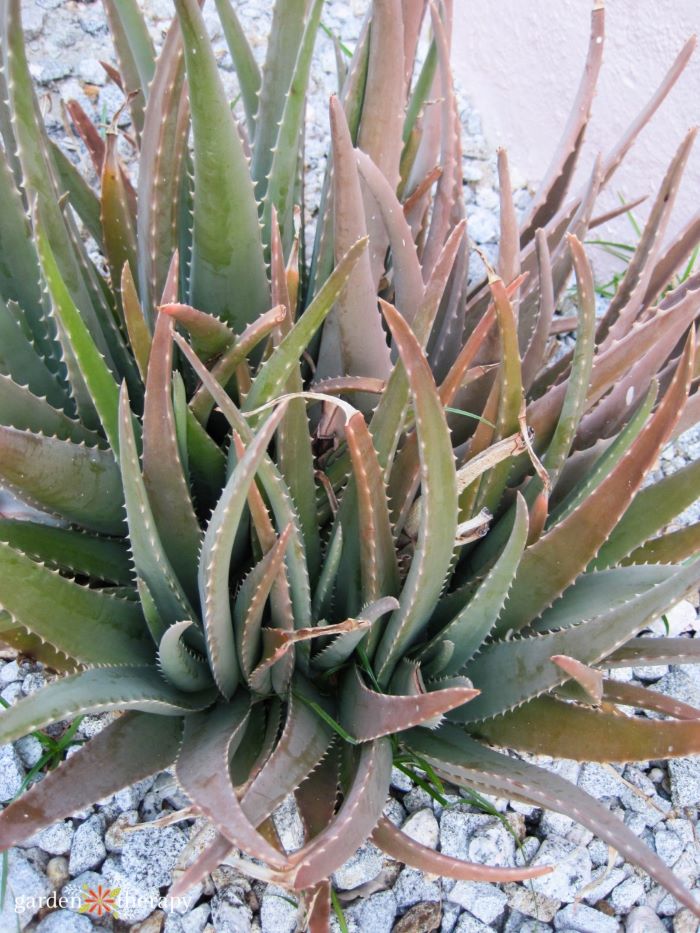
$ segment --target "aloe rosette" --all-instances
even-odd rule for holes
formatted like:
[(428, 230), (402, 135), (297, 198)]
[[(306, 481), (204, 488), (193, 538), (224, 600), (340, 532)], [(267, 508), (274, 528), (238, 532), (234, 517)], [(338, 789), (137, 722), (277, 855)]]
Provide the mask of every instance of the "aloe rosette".
[[(197, 0), (175, 0), (176, 15), (157, 58), (135, 0), (105, 0), (120, 66), (108, 73), (123, 88), (139, 157), (136, 177), (121, 163), (116, 118), (103, 136), (75, 101), (67, 109), (99, 172), (99, 190), (92, 189), (45, 132), (30, 78), (17, 0), (2, 0), (0, 133), (0, 482), (29, 508), (0, 520), (1, 638), (60, 674), (0, 715), (0, 743), (83, 713), (116, 710), (122, 714), (0, 814), (3, 848), (147, 775), (170, 767), (197, 811), (213, 823), (218, 834), (177, 882), (183, 891), (226, 859), (250, 874), (302, 892), (303, 922), (318, 931), (329, 923), (329, 877), (368, 837), (392, 856), (418, 868), (462, 879), (517, 880), (549, 870), (471, 865), (419, 845), (383, 816), (393, 760), (463, 787), (559, 810), (586, 826), (697, 912), (696, 902), (661, 859), (598, 802), (535, 763), (534, 754), (619, 763), (700, 752), (700, 711), (609, 675), (611, 667), (700, 661), (696, 640), (636, 636), (700, 581), (699, 525), (664, 531), (698, 494), (698, 463), (645, 485), (664, 445), (696, 422), (700, 408), (695, 342), (700, 276), (680, 274), (700, 239), (698, 216), (666, 247), (663, 239), (695, 132), (683, 140), (654, 201), (638, 245), (603, 318), (596, 319), (593, 276), (582, 241), (612, 213), (595, 215), (596, 200), (694, 51), (692, 39), (614, 150), (596, 161), (583, 191), (572, 188), (602, 58), (604, 9), (594, 3), (588, 59), (569, 123), (526, 218), (517, 222), (505, 152), (499, 153), (501, 235), (497, 261), (480, 283), (467, 287), (470, 252), (462, 188), (460, 132), (449, 66), (452, 2), (374, 0), (352, 59), (339, 58), (338, 93), (330, 100), (330, 156), (314, 244), (306, 245), (298, 212), (305, 95), (323, 2), (277, 2), (265, 62), (260, 69), (229, 0), (216, 1), (241, 91), (233, 107), (224, 90)], [(270, 816), (293, 794), (306, 832), (300, 851), (285, 851)], [(556, 353), (560, 301), (573, 279), (576, 298), (575, 347)], [(93, 238), (106, 262), (98, 268), (84, 243)]]

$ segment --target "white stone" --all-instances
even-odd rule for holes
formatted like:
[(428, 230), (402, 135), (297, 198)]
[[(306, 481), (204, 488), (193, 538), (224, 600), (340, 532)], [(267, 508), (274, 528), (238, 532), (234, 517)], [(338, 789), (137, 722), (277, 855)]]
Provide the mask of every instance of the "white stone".
[[(364, 898), (360, 898), (344, 909), (346, 919), (357, 926), (358, 931), (372, 931), (372, 933), (391, 933), (396, 915), (397, 909), (396, 898), (391, 890), (376, 893)], [(277, 933), (271, 929), (270, 933)]]
[(666, 928), (653, 909), (646, 906), (641, 906), (633, 909), (629, 914), (626, 919), (625, 929), (626, 933), (667, 933)]
[(639, 900), (644, 894), (644, 885), (641, 879), (634, 874), (612, 890), (609, 899), (617, 914), (626, 914)]
[(551, 873), (532, 880), (531, 884), (534, 890), (566, 903), (572, 902), (577, 896), (591, 881), (592, 867), (590, 856), (584, 847), (575, 845), (560, 837), (550, 835), (543, 843), (533, 861), (533, 865), (550, 865), (553, 869)]
[(20, 791), (25, 775), (25, 771), (21, 759), (12, 744), (0, 746), (0, 802), (6, 803), (12, 800)]
[(25, 854), (16, 849), (9, 849), (7, 862), (8, 866), (6, 885), (8, 894), (5, 898), (3, 907), (0, 913), (0, 930), (15, 931), (18, 925), (23, 930), (40, 908), (40, 899), (51, 894), (51, 886), (48, 880), (31, 862)]
[(208, 903), (203, 903), (192, 910), (180, 915), (172, 913), (166, 916), (164, 928), (164, 933), (202, 933), (206, 926), (210, 915), (210, 908)]
[(104, 817), (100, 814), (95, 814), (90, 817), (75, 830), (70, 850), (69, 869), (71, 875), (76, 876), (86, 871), (98, 868), (106, 856), (106, 850), (104, 842)]
[(260, 913), (260, 918), (262, 933), (295, 933), (298, 915), (298, 907), (290, 901), (290, 894), (286, 890), (270, 884), (265, 890), (262, 899)]
[(485, 923), (492, 923), (501, 917), (507, 905), (507, 896), (496, 886), (492, 884), (477, 882), (458, 881), (452, 888), (447, 896), (449, 900), (459, 905)]
[(35, 845), (51, 855), (66, 855), (71, 849), (74, 832), (72, 821), (60, 821), (49, 826), (33, 836), (27, 841), (26, 845)]
[(379, 849), (371, 843), (364, 843), (333, 875), (334, 885), (341, 890), (351, 890), (377, 877), (382, 868), (383, 860), (383, 855)]
[(425, 901), (442, 901), (442, 891), (438, 881), (429, 881), (424, 874), (410, 867), (405, 867), (401, 872), (393, 888), (393, 892), (396, 898), (398, 910), (402, 912), (417, 903)]
[(604, 913), (586, 905), (580, 904), (570, 904), (557, 913), (554, 919), (555, 929), (559, 930), (578, 931), (578, 933), (618, 933), (619, 925), (616, 919)]
[(246, 905), (239, 903), (231, 903), (222, 896), (217, 894), (212, 900), (211, 905), (212, 920), (216, 933), (251, 933), (252, 910)]
[(697, 624), (697, 613), (695, 607), (687, 600), (682, 600), (665, 614), (667, 624), (665, 624), (663, 618), (656, 619), (649, 627), (652, 633), (659, 636), (676, 636), (687, 630), (693, 629), (694, 630)]
[(36, 933), (87, 933), (94, 929), (91, 919), (87, 916), (78, 914), (66, 909), (61, 909), (47, 915), (38, 925), (36, 929)]
[(122, 848), (121, 863), (126, 874), (145, 886), (159, 888), (170, 884), (173, 868), (188, 839), (185, 834), (177, 825), (163, 828), (143, 829), (125, 834)]
[(410, 815), (402, 826), (402, 831), (412, 839), (424, 846), (434, 849), (437, 847), (440, 828), (434, 813), (431, 809), (423, 809), (415, 812)]
[(695, 757), (684, 759), (673, 759), (668, 762), (668, 767), (672, 801), (675, 807), (680, 808), (696, 806), (700, 804), (700, 758)]

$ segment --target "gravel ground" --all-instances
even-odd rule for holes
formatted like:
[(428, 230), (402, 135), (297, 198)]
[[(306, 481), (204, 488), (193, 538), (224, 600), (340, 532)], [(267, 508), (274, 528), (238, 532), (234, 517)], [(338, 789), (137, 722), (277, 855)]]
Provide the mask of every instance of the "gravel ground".
[[(698, 922), (659, 887), (568, 818), (513, 802), (491, 798), (492, 813), (477, 810), (458, 795), (449, 795), (444, 809), (396, 770), (387, 815), (418, 841), (454, 856), (505, 866), (547, 863), (557, 866), (552, 874), (526, 885), (498, 885), (457, 882), (425, 875), (392, 861), (368, 843), (333, 876), (350, 933), (490, 933), (543, 933), (552, 929), (585, 933), (652, 933), (696, 931)], [(201, 821), (185, 821), (161, 829), (147, 824), (187, 805), (171, 775), (164, 772), (53, 826), (9, 854), (7, 895), (0, 911), (0, 931), (20, 929), (40, 933), (87, 933), (92, 929), (137, 930), (143, 933), (293, 933), (297, 912), (285, 892), (245, 879), (229, 866), (222, 866), (181, 905), (166, 898), (171, 879), (205, 846), (209, 831)], [(59, 98), (77, 98), (96, 119), (108, 119), (121, 103), (121, 94), (106, 82), (99, 60), (115, 60), (100, 2), (25, 0), (22, 5), (32, 69), (51, 133), (90, 178), (90, 163), (63, 116)], [(621, 768), (565, 761), (550, 763), (551, 768), (584, 788), (636, 831), (692, 888), (699, 883), (700, 857), (696, 831), (700, 792), (700, 758), (669, 763), (647, 762)], [(469, 209), (470, 235), (488, 253), (493, 254), (499, 230), (494, 158), (483, 137), (477, 112), (463, 99), (465, 194)], [(327, 137), (327, 97), (336, 87), (332, 42), (320, 36), (307, 117), (311, 128), (306, 154), (309, 205), (317, 202)], [(653, 667), (618, 672), (618, 677), (649, 685), (677, 699), (700, 705), (700, 685), (692, 668)], [(42, 754), (37, 739), (30, 737), (0, 748), (0, 805), (11, 800)], [(5, 654), (0, 661), (0, 698), (10, 704), (40, 687), (46, 676), (40, 666)], [(98, 921), (75, 911), (83, 884), (120, 887), (129, 900), (117, 920), (110, 916)], [(366, 0), (328, 0), (323, 22), (351, 46), (357, 36)], [(256, 49), (262, 54), (269, 25), (269, 5), (261, 0), (239, 0), (237, 7)], [(692, 430), (664, 453), (658, 469), (667, 474), (700, 454), (700, 430)], [(668, 615), (671, 632), (695, 635), (700, 628), (695, 605), (684, 601)], [(153, 37), (159, 44), (173, 11), (169, 0), (144, 0)], [(292, 849), (301, 844), (299, 819), (291, 807), (282, 807), (275, 817), (282, 840)], [(235, 93), (235, 80), (214, 13), (206, 13), (226, 80)], [(74, 901), (72, 909), (36, 909), (34, 905), (54, 892)], [(90, 738), (110, 717), (84, 717), (76, 738)], [(517, 206), (524, 207), (530, 192), (523, 184), (515, 194)], [(682, 521), (699, 520), (698, 504), (682, 516)], [(655, 633), (665, 632), (659, 620)]]

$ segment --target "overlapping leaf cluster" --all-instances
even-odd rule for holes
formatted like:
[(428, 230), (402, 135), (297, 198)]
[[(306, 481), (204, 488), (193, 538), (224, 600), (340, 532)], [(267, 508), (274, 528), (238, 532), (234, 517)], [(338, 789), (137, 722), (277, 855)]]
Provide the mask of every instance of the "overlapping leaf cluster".
[[(583, 192), (571, 189), (602, 57), (604, 10), (595, 3), (588, 60), (569, 124), (526, 220), (516, 222), (505, 153), (500, 152), (501, 234), (497, 268), (470, 291), (459, 126), (449, 67), (452, 2), (374, 0), (350, 64), (339, 55), (339, 94), (330, 101), (331, 149), (315, 244), (299, 245), (304, 101), (322, 0), (277, 2), (265, 65), (260, 71), (229, 0), (216, 2), (241, 89), (234, 108), (225, 94), (197, 0), (174, 0), (177, 13), (157, 60), (135, 0), (105, 0), (121, 68), (109, 73), (123, 88), (140, 157), (135, 180), (120, 161), (116, 118), (102, 135), (74, 102), (67, 107), (101, 174), (97, 195), (46, 133), (34, 95), (21, 30), (19, 0), (2, 0), (0, 216), (0, 482), (31, 508), (0, 521), (1, 638), (62, 673), (45, 688), (0, 714), (1, 743), (81, 713), (117, 710), (124, 714), (1, 814), (0, 839), (7, 848), (43, 826), (160, 769), (171, 767), (196, 809), (214, 823), (219, 834), (178, 883), (184, 889), (228, 856), (250, 873), (303, 892), (308, 925), (323, 930), (329, 909), (327, 877), (368, 837), (403, 862), (453, 877), (499, 880), (531, 877), (547, 869), (506, 869), (464, 864), (416, 844), (382, 816), (394, 758), (465, 787), (558, 809), (583, 823), (697, 910), (682, 884), (624, 825), (575, 787), (506, 750), (616, 762), (693, 754), (700, 750), (700, 711), (605, 675), (612, 667), (699, 660), (695, 640), (634, 636), (700, 581), (698, 525), (664, 535), (663, 530), (697, 495), (699, 464), (644, 487), (663, 446), (697, 420), (700, 403), (694, 336), (700, 303), (698, 275), (669, 287), (700, 239), (698, 216), (666, 249), (663, 238), (695, 132), (684, 139), (654, 201), (640, 242), (605, 316), (596, 321), (593, 278), (581, 241), (606, 217), (594, 216), (597, 198), (693, 53), (691, 41), (616, 148), (595, 163)], [(307, 835), (300, 852), (284, 852), (270, 816), (288, 794), (295, 794)], [(573, 276), (577, 293), (576, 348), (556, 355), (557, 307)], [(86, 230), (105, 258), (98, 269), (85, 244)], [(430, 43), (416, 66), (421, 35)]]

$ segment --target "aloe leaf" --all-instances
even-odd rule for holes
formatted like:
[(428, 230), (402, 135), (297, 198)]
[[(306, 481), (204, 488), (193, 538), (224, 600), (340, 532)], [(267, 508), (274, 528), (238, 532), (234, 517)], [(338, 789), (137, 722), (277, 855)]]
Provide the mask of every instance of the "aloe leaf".
[(315, 837), (328, 826), (334, 815), (340, 778), (340, 758), (338, 746), (334, 745), (318, 766), (297, 788), (294, 795), (304, 827), (306, 840)]
[(167, 681), (180, 690), (187, 692), (195, 692), (211, 686), (213, 682), (205, 659), (190, 649), (184, 642), (182, 635), (194, 624), (190, 621), (183, 621), (174, 624), (167, 628), (160, 640), (158, 651), (158, 664)]
[[(292, 234), (292, 211), (299, 160), (299, 140), (303, 122), (312, 56), (323, 7), (323, 0), (313, 0), (308, 13), (282, 112), (272, 154), (264, 197), (263, 210), (264, 236), (266, 243), (270, 243), (271, 236), (272, 208), (277, 212), (283, 241), (287, 245), (291, 244)], [(262, 142), (256, 137), (255, 145), (254, 170)], [(265, 106), (261, 97), (261, 120), (265, 119)], [(266, 135), (267, 127), (262, 126), (260, 136)], [(288, 2), (284, 6), (293, 5)]]
[(572, 254), (576, 278), (578, 301), (578, 323), (576, 344), (566, 393), (557, 425), (542, 462), (550, 477), (550, 482), (554, 485), (569, 454), (581, 419), (586, 409), (586, 399), (595, 349), (595, 289), (592, 270), (580, 241), (575, 236), (569, 236), (568, 244)]
[[(216, 361), (211, 371), (211, 376), (220, 386), (227, 387), (235, 375), (237, 370), (255, 348), (284, 321), (286, 313), (284, 308), (276, 306), (259, 316), (252, 324), (248, 325), (231, 347)], [(214, 405), (213, 395), (207, 389), (204, 383), (195, 393), (190, 403), (192, 413), (201, 425), (206, 425)]]
[(167, 275), (171, 256), (178, 247), (178, 230), (181, 220), (183, 181), (187, 160), (187, 138), (189, 130), (189, 102), (183, 90), (185, 70), (180, 29), (178, 22), (173, 22), (165, 39), (157, 64), (146, 106), (140, 157), (137, 207), (138, 275), (139, 293), (147, 320), (152, 327), (155, 303), (160, 300)]
[(450, 675), (458, 673), (463, 666), (481, 647), (494, 626), (516, 573), (527, 540), (528, 530), (528, 513), (523, 499), (519, 494), (515, 512), (515, 518), (510, 535), (501, 553), (467, 604), (430, 642), (423, 653), (429, 659), (447, 640), (453, 644), (454, 648), (445, 664), (438, 668), (431, 665), (430, 674)]
[(288, 874), (296, 890), (302, 890), (322, 880), (346, 861), (348, 852), (354, 852), (363, 842), (379, 820), (386, 801), (391, 775), (392, 755), (391, 744), (387, 738), (366, 743), (361, 747), (351, 785), (337, 814), (327, 828), (310, 843), (295, 854), (292, 859), (294, 866)]
[(658, 383), (654, 381), (636, 411), (624, 427), (613, 440), (609, 447), (597, 458), (591, 468), (587, 469), (582, 479), (550, 512), (549, 521), (550, 526), (564, 519), (583, 503), (604, 480), (616, 466), (645, 426), (652, 411), (658, 395)]
[(642, 843), (634, 832), (613, 816), (607, 808), (589, 795), (559, 776), (521, 760), (514, 759), (487, 748), (463, 734), (461, 730), (448, 726), (435, 733), (414, 729), (407, 738), (410, 746), (422, 755), (440, 775), (462, 786), (471, 787), (479, 784), (493, 793), (506, 796), (514, 795), (546, 809), (553, 809), (570, 817), (591, 831), (628, 860), (638, 865), (693, 911), (697, 911), (696, 901), (663, 860)]
[(221, 833), (236, 847), (276, 868), (282, 868), (285, 863), (284, 855), (275, 849), (256, 831), (247, 818), (232, 784), (228, 766), (242, 739), (250, 708), (248, 698), (240, 695), (228, 704), (221, 704), (208, 712), (187, 717), (183, 742), (176, 764), (176, 776), (183, 789)]
[(700, 461), (696, 461), (640, 491), (601, 549), (592, 565), (596, 570), (618, 564), (636, 548), (642, 545), (700, 497)]
[(697, 721), (699, 717), (697, 708), (661, 693), (630, 683), (622, 683), (615, 680), (604, 679), (603, 684), (603, 699), (611, 703), (633, 707), (637, 709), (657, 712), (664, 716), (669, 716), (675, 719)]
[(54, 681), (38, 692), (21, 700), (0, 714), (0, 739), (4, 744), (50, 724), (84, 714), (107, 712), (115, 709), (140, 711), (178, 717), (208, 707), (215, 697), (212, 691), (184, 694), (169, 686), (155, 668), (144, 666), (121, 666), (92, 669)]
[(304, 33), (305, 12), (308, 4), (303, 0), (288, 0), (282, 3), (275, 3), (272, 12), (272, 21), (265, 60), (262, 71), (259, 104), (256, 116), (256, 128), (251, 173), (256, 185), (256, 195), (260, 201), (264, 197), (267, 177), (270, 171), (278, 129), (283, 113)]
[[(463, 669), (481, 694), (471, 704), (454, 714), (459, 720), (472, 722), (507, 711), (549, 690), (567, 679), (567, 674), (549, 660), (554, 655), (566, 655), (588, 665), (595, 664), (622, 645), (675, 603), (697, 582), (700, 571), (700, 564), (696, 561), (655, 585), (644, 587), (640, 594), (619, 605), (615, 605), (592, 620), (547, 634), (494, 643), (488, 646)], [(503, 676), (503, 670), (516, 671), (506, 681)], [(514, 659), (517, 655), (517, 670)]]
[(100, 220), (100, 206), (99, 199), (79, 170), (57, 144), (51, 141), (50, 150), (59, 188), (68, 194), (68, 201), (84, 225), (89, 234), (101, 249), (102, 245), (102, 230)]
[(148, 30), (136, 0), (103, 0), (115, 45), (121, 72), (127, 92), (140, 91), (129, 101), (132, 116), (138, 133), (142, 130), (144, 101), (148, 98), (151, 82), (153, 78), (155, 54)]
[(171, 390), (173, 364), (172, 321), (167, 315), (159, 315), (156, 323), (150, 355), (144, 404), (143, 431), (143, 480), (160, 539), (168, 559), (190, 600), (197, 601), (197, 564), (201, 540), (200, 525), (194, 510), (177, 440)]
[(123, 497), (118, 468), (111, 452), (0, 425), (0, 476), (2, 483), (30, 505), (100, 533), (119, 535), (124, 534), (123, 511)]
[(71, 441), (77, 444), (85, 444), (90, 447), (106, 447), (106, 442), (100, 435), (84, 427), (82, 423), (69, 417), (62, 411), (55, 408), (43, 397), (39, 397), (27, 388), (16, 383), (8, 376), (0, 374), (0, 423), (19, 429)]
[(0, 297), (0, 372), (10, 376), (15, 382), (27, 386), (36, 395), (45, 398), (53, 407), (72, 412), (71, 403), (62, 384), (37, 353), (36, 349), (22, 325), (19, 310), (15, 304), (6, 304)]
[(574, 171), (589, 118), (603, 56), (605, 28), (605, 11), (602, 3), (596, 3), (592, 11), (590, 37), (587, 58), (580, 85), (573, 103), (568, 122), (554, 156), (536, 194), (523, 225), (522, 241), (524, 246), (532, 237), (536, 229), (545, 226), (562, 204)]
[(401, 0), (382, 0), (373, 5), (369, 44), (369, 55), (364, 96), (362, 102), (362, 113), (357, 134), (357, 146), (368, 155), (386, 178), (394, 191), (398, 187), (404, 113), (404, 33)]
[(208, 524), (202, 546), (199, 575), (199, 585), (208, 655), (213, 674), (221, 692), (228, 697), (232, 695), (238, 682), (239, 670), (233, 628), (229, 589), (230, 559), (236, 532), (245, 508), (248, 491), (267, 449), (269, 443), (286, 409), (283, 402), (255, 436), (226, 484), (220, 500)]
[(394, 826), (388, 818), (382, 816), (372, 834), (372, 841), (390, 857), (419, 870), (430, 874), (467, 881), (502, 883), (525, 880), (541, 876), (550, 872), (551, 868), (544, 866), (529, 868), (510, 868), (491, 866), (464, 861), (436, 851), (418, 842), (400, 829)]
[(572, 758), (583, 761), (626, 762), (696, 755), (700, 750), (700, 711), (696, 711), (695, 721), (653, 721), (564, 702), (553, 697), (543, 696), (497, 718), (478, 725), (476, 731), (480, 737), (492, 744), (510, 747), (533, 754)]
[[(377, 306), (376, 287), (369, 253), (364, 253), (353, 269), (347, 288), (340, 296), (323, 332), (318, 363), (318, 377), (335, 376), (349, 373), (386, 378), (391, 368), (390, 356)], [(331, 98), (330, 110), (333, 157), (334, 202), (333, 207), (333, 236), (336, 261), (357, 241), (367, 236), (368, 229), (363, 206), (360, 182), (351, 136), (341, 103), (335, 98)]]
[(107, 581), (118, 585), (129, 586), (132, 582), (132, 575), (127, 547), (124, 540), (89, 534), (71, 529), (60, 528), (37, 522), (0, 519), (0, 539), (15, 549), (23, 552), (35, 560), (71, 573), (89, 577), (94, 581)]
[(530, 626), (530, 631), (545, 632), (567, 628), (589, 619), (593, 619), (613, 608), (617, 607), (670, 578), (679, 568), (672, 566), (646, 566), (610, 569), (601, 571), (588, 572), (580, 576), (573, 585), (566, 590), (563, 595)]
[(366, 687), (357, 666), (353, 666), (344, 681), (340, 712), (340, 723), (357, 741), (364, 742), (411, 728), (469, 702), (478, 692), (468, 688), (458, 687), (407, 696), (379, 693)]
[(130, 345), (132, 350), (143, 382), (146, 381), (151, 344), (151, 337), (145, 319), (134, 281), (132, 272), (129, 264), (125, 263), (122, 268), (120, 287), (121, 287), (121, 302)]
[(332, 740), (333, 733), (329, 725), (314, 712), (302, 699), (295, 696), (295, 692), (315, 702), (323, 703), (311, 686), (297, 679), (289, 701), (289, 707), (283, 732), (270, 757), (244, 795), (241, 802), (244, 810), (250, 821), (257, 826), (279, 806), (287, 795), (295, 790), (322, 759)]
[(186, 330), (190, 336), (193, 348), (205, 361), (224, 352), (236, 342), (236, 335), (224, 322), (210, 314), (206, 314), (188, 305), (177, 303), (161, 304), (158, 309), (161, 314), (165, 314), (172, 318)]
[(415, 337), (399, 313), (387, 303), (382, 303), (383, 312), (397, 346), (409, 384), (415, 417), (421, 467), (422, 506), (419, 533), (412, 563), (400, 597), (400, 609), (393, 615), (377, 648), (375, 667), (380, 684), (386, 685), (399, 658), (417, 638), (428, 619), (433, 606), (439, 596), (451, 563), (457, 528), (457, 483), (451, 439), (440, 398), (427, 362)]
[(313, 615), (315, 619), (321, 618), (326, 607), (329, 602), (338, 571), (343, 548), (343, 534), (341, 522), (337, 522), (332, 532), (323, 563), (320, 576), (313, 597)]
[(651, 664), (683, 664), (700, 663), (700, 644), (696, 644), (695, 639), (664, 637), (660, 638), (648, 637), (638, 637), (617, 649), (600, 662), (602, 666), (610, 668), (629, 667)]
[(117, 456), (119, 451), (118, 422), (118, 406), (119, 390), (115, 379), (99, 349), (95, 344), (78, 309), (74, 304), (63, 280), (54, 255), (42, 224), (36, 223), (36, 236), (42, 267), (52, 300), (55, 313), (59, 322), (59, 334), (66, 342), (66, 349), (75, 360), (82, 379), (90, 395), (91, 401), (98, 414), (107, 438), (113, 451)]
[(5, 301), (16, 301), (24, 310), (25, 318), (38, 349), (47, 360), (56, 358), (55, 336), (46, 315), (41, 293), (39, 264), (31, 233), (31, 226), (19, 191), (15, 184), (10, 164), (4, 152), (0, 170), (0, 294)]
[(0, 832), (3, 848), (19, 844), (48, 825), (72, 815), (97, 800), (106, 798), (144, 778), (168, 768), (176, 757), (182, 733), (182, 724), (175, 716), (167, 718), (146, 713), (130, 712), (110, 723), (85, 746), (78, 749), (56, 769), (46, 773), (40, 782), (35, 783), (17, 800), (8, 805), (0, 816)]
[(50, 643), (64, 653), (82, 663), (110, 664), (137, 664), (147, 662), (153, 654), (138, 605), (131, 601), (117, 598), (75, 583), (61, 576), (7, 544), (1, 543), (0, 548), (0, 566), (2, 570), (2, 583), (0, 587), (0, 605), (19, 625)]
[(255, 134), (255, 120), (258, 108), (261, 83), (261, 74), (251, 48), (231, 0), (216, 0), (217, 10), (224, 34), (237, 76), (246, 117), (249, 137), (253, 138)]
[(280, 393), (315, 333), (327, 317), (338, 297), (351, 289), (354, 271), (366, 255), (367, 241), (365, 236), (353, 243), (339, 261), (332, 273), (294, 326), (278, 345), (271, 356), (262, 366), (246, 398), (244, 409), (249, 412), (266, 403)]
[(112, 364), (117, 361), (128, 371), (128, 357), (115, 325), (97, 274), (88, 257), (70, 215), (63, 213), (52, 167), (47, 134), (41, 119), (28, 66), (21, 26), (19, 0), (10, 0), (3, 7), (2, 31), (4, 60), (7, 70), (14, 125), (26, 189), (30, 193), (43, 222), (46, 235), (67, 288), (81, 311), (84, 321), (100, 350)]
[(269, 307), (270, 294), (265, 267), (256, 202), (242, 145), (219, 74), (202, 15), (195, 0), (176, 0), (176, 7), (183, 35), (193, 125), (195, 186), (193, 241), (190, 294), (191, 304), (217, 315), (238, 331)]
[[(367, 634), (367, 629), (358, 627), (356, 630), (337, 635), (329, 644), (313, 657), (312, 666), (318, 670), (332, 670), (344, 664), (351, 656), (357, 646)], [(366, 621), (373, 625), (383, 615), (398, 608), (398, 601), (393, 597), (385, 597), (365, 607), (358, 613), (359, 621)]]
[(110, 128), (106, 135), (106, 144), (101, 176), (101, 190), (100, 213), (103, 249), (109, 266), (112, 287), (116, 291), (122, 280), (122, 269), (126, 265), (132, 268), (137, 268), (137, 250), (135, 224), (135, 219), (128, 200), (128, 196), (117, 148), (119, 136), (115, 128)]
[(420, 265), (411, 229), (407, 222), (402, 208), (390, 184), (380, 170), (364, 152), (356, 149), (356, 156), (361, 177), (372, 197), (376, 202), (386, 229), (392, 254), (392, 263), (394, 274), (395, 304), (410, 324), (412, 323), (424, 298), (425, 289)]
[(620, 562), (623, 566), (629, 564), (673, 564), (680, 563), (691, 557), (700, 550), (700, 521), (692, 525), (647, 541), (644, 545), (634, 550)]
[(57, 673), (75, 673), (79, 668), (79, 664), (38, 636), (34, 635), (15, 622), (8, 613), (0, 611), (0, 638), (4, 644), (14, 649), (21, 654), (35, 659)]
[(686, 400), (694, 350), (691, 334), (670, 386), (656, 411), (630, 448), (627, 456), (621, 460), (605, 479), (581, 505), (526, 549), (507, 605), (499, 622), (499, 632), (521, 629), (546, 608), (578, 575), (592, 560), (625, 510), (668, 439)]
[(168, 559), (158, 532), (142, 475), (126, 387), (123, 386), (120, 397), (119, 426), (121, 458), (120, 464), (130, 541), (136, 573), (146, 584), (156, 607), (166, 626), (174, 622), (196, 617)]
[(284, 574), (284, 559), (291, 529), (289, 525), (244, 580), (236, 596), (233, 618), (239, 662), (244, 676), (248, 679), (254, 668), (261, 649), (261, 631), (264, 608), (273, 587), (280, 574)]
[[(311, 625), (311, 601), (305, 551), (298, 518), (293, 508), (287, 488), (276, 467), (269, 457), (263, 457), (258, 468), (260, 480), (279, 528), (292, 524), (291, 541), (287, 559), (290, 587), (294, 610), (294, 617), (300, 628)], [(252, 430), (229, 396), (216, 381), (182, 338), (176, 334), (175, 339), (186, 358), (195, 371), (231, 426), (240, 436), (244, 444), (249, 445), (253, 437)]]

